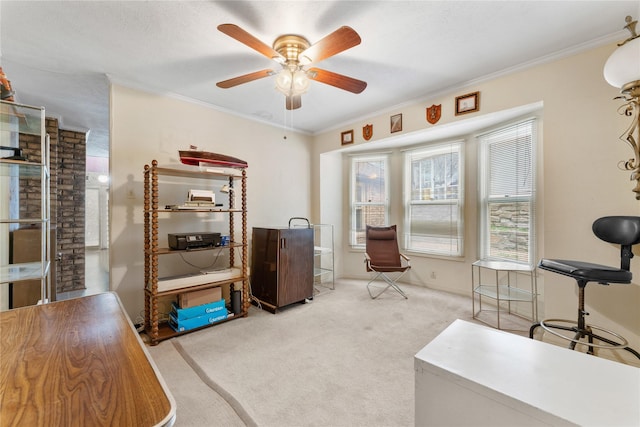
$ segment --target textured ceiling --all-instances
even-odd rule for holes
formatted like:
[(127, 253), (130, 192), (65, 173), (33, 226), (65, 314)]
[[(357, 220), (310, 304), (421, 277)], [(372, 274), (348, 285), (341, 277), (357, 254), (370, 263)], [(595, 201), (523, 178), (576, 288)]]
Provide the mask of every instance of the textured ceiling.
[[(90, 129), (89, 154), (101, 156), (108, 155), (108, 90), (110, 81), (151, 92), (180, 95), (245, 117), (313, 134), (417, 100), (510, 69), (584, 47), (621, 40), (625, 15), (640, 16), (640, 1), (352, 1), (236, 1), (230, 2), (208, 1), (0, 1), (0, 60), (17, 94), (17, 102), (45, 106), (48, 114), (59, 117), (66, 128)], [(270, 46), (279, 34), (303, 34), (312, 44), (343, 25), (351, 26), (362, 38), (361, 44), (319, 63), (319, 67), (368, 82), (366, 90), (358, 95), (315, 82), (302, 98), (301, 110), (285, 111), (284, 96), (275, 90), (272, 77), (228, 89), (219, 89), (215, 82), (266, 68), (280, 69), (278, 64), (215, 29), (221, 23), (235, 23)]]

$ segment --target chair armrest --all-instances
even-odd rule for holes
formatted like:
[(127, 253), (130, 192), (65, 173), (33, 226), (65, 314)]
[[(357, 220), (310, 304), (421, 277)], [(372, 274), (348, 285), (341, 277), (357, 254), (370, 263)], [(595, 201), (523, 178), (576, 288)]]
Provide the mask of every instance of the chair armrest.
[(400, 255), (402, 259), (404, 259), (406, 261), (407, 265), (410, 265), (410, 258), (405, 255), (401, 253)]

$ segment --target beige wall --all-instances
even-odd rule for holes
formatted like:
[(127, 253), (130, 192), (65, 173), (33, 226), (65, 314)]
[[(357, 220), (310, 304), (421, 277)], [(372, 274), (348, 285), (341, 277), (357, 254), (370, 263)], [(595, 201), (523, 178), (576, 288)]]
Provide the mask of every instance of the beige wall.
[[(162, 96), (149, 94), (114, 85), (111, 94), (112, 221), (111, 226), (111, 288), (118, 292), (133, 320), (138, 317), (143, 307), (143, 287), (142, 170), (154, 158), (163, 163), (177, 162), (177, 150), (194, 143), (204, 150), (224, 153), (248, 160), (248, 194), (249, 226), (282, 225), (292, 216), (307, 216), (315, 223), (334, 224), (336, 237), (336, 268), (338, 277), (365, 277), (361, 252), (348, 247), (348, 158), (340, 152), (340, 131), (354, 129), (355, 144), (366, 144), (373, 150), (389, 136), (389, 115), (403, 113), (403, 134), (442, 129), (507, 110), (542, 105), (540, 125), (538, 215), (538, 257), (575, 258), (614, 265), (619, 262), (617, 249), (596, 239), (590, 231), (592, 220), (605, 215), (640, 215), (640, 203), (634, 199), (628, 173), (617, 169), (617, 162), (630, 156), (630, 149), (616, 138), (628, 127), (628, 119), (615, 113), (620, 102), (612, 100), (619, 93), (602, 79), (603, 64), (615, 46), (605, 46), (567, 58), (465, 87), (312, 137), (288, 132), (286, 141), (283, 130), (233, 116), (200, 105)], [(466, 146), (465, 257), (458, 260), (413, 256), (410, 282), (470, 296), (471, 264), (476, 258), (476, 145), (471, 137)], [(617, 331), (628, 337), (635, 348), (640, 348), (640, 262), (636, 259), (631, 262), (635, 279), (633, 285), (587, 286), (587, 301), (591, 322)], [(575, 319), (577, 302), (575, 284), (569, 279), (540, 271), (538, 284), (543, 297), (541, 316)], [(453, 112), (455, 96), (473, 91), (481, 91), (480, 112), (456, 117)], [(442, 103), (442, 119), (432, 127), (425, 121), (425, 107)], [(364, 143), (360, 129), (368, 123), (374, 124), (374, 138)], [(401, 223), (401, 211), (395, 207), (393, 219)], [(394, 192), (401, 192), (400, 182), (395, 181)], [(131, 188), (134, 192), (133, 200), (127, 196)], [(396, 152), (393, 162), (400, 161)]]
[[(591, 224), (598, 217), (608, 215), (640, 215), (640, 202), (634, 198), (628, 172), (618, 170), (616, 163), (631, 156), (631, 149), (617, 138), (628, 127), (629, 119), (616, 114), (620, 100), (612, 100), (619, 92), (606, 83), (602, 76), (603, 65), (615, 46), (611, 44), (559, 60), (472, 85), (410, 105), (318, 135), (314, 139), (314, 190), (313, 211), (322, 221), (329, 210), (337, 224), (337, 238), (344, 250), (340, 256), (343, 267), (339, 273), (344, 277), (365, 277), (361, 251), (354, 251), (348, 248), (348, 158), (342, 162), (344, 183), (336, 184), (320, 174), (318, 165), (326, 161), (327, 153), (334, 159), (340, 148), (340, 131), (354, 129), (355, 144), (365, 144), (374, 151), (389, 138), (389, 115), (403, 113), (403, 134), (425, 132), (425, 139), (436, 130), (461, 124), (465, 120), (538, 103), (542, 104), (540, 125), (538, 213), (538, 258), (573, 258), (613, 265), (619, 264), (618, 249), (595, 238), (591, 231)], [(470, 295), (471, 291), (471, 263), (476, 260), (477, 248), (476, 205), (476, 166), (477, 148), (472, 138), (467, 140), (466, 154), (465, 255), (461, 260), (451, 260), (413, 255), (410, 282)], [(591, 323), (610, 328), (626, 336), (636, 348), (640, 348), (640, 261), (636, 258), (632, 263), (634, 284), (603, 286), (596, 284), (587, 285), (586, 299)], [(540, 307), (542, 316), (575, 319), (577, 315), (577, 299), (576, 286), (572, 280), (551, 273), (539, 272), (538, 285), (543, 296)], [(480, 112), (456, 117), (454, 113), (454, 97), (475, 91), (481, 92)], [(442, 118), (436, 126), (429, 125), (425, 118), (425, 108), (433, 104), (442, 104)], [(363, 141), (361, 128), (367, 124), (374, 124), (374, 136), (370, 142)], [(340, 218), (336, 220), (335, 204), (340, 200)], [(391, 187), (400, 192), (399, 176)], [(401, 216), (394, 216), (392, 207), (392, 220), (401, 224)], [(431, 279), (431, 272), (436, 272), (436, 279)], [(401, 155), (394, 151), (394, 160)], [(333, 190), (326, 189), (326, 185), (333, 185)]]
[[(110, 236), (111, 290), (117, 291), (132, 319), (138, 321), (144, 309), (143, 290), (144, 273), (143, 188), (143, 167), (155, 159), (160, 165), (179, 164), (178, 149), (188, 149), (191, 143), (203, 150), (230, 155), (248, 161), (247, 180), (248, 233), (250, 239), (252, 226), (285, 226), (291, 216), (309, 217), (310, 213), (310, 137), (243, 119), (194, 103), (113, 85), (111, 91), (111, 213)], [(204, 230), (201, 217), (186, 225), (181, 221), (173, 224), (183, 232)], [(180, 263), (173, 254), (161, 260), (161, 267), (167, 263)], [(160, 239), (174, 230), (160, 229)]]

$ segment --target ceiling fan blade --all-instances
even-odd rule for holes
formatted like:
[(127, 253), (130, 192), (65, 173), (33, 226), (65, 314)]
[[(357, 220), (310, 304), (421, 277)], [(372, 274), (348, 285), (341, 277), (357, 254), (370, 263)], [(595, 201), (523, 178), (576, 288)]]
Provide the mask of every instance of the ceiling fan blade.
[(217, 86), (221, 88), (230, 88), (242, 84), (273, 75), (274, 74), (273, 70), (269, 69), (259, 71), (240, 76), (230, 79), (216, 83)]
[(296, 109), (301, 108), (301, 97), (300, 95), (297, 95), (293, 96), (287, 96), (286, 99), (286, 109), (288, 110), (292, 110)]
[(260, 53), (268, 58), (277, 60), (280, 62), (284, 62), (285, 58), (271, 47), (261, 41), (235, 24), (222, 24), (217, 27), (219, 31), (235, 39)]
[(317, 68), (311, 68), (306, 72), (310, 79), (326, 84), (357, 94), (361, 93), (366, 88), (367, 84), (366, 82), (359, 80), (340, 74)]
[(343, 26), (314, 44), (301, 53), (298, 58), (305, 64), (316, 63), (339, 53), (357, 45), (361, 43), (361, 39), (355, 30), (347, 26)]

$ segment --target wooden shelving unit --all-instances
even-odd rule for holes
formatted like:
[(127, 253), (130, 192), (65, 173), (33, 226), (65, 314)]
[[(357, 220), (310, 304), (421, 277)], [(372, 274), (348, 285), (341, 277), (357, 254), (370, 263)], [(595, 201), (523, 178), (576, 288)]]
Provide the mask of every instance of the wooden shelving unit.
[[(193, 169), (186, 169), (159, 167), (157, 161), (153, 160), (151, 165), (145, 165), (144, 172), (144, 232), (145, 246), (144, 251), (145, 269), (145, 319), (144, 328), (153, 345), (163, 340), (241, 317), (247, 317), (249, 305), (247, 221), (246, 196), (246, 168), (236, 169), (229, 173), (204, 171)], [(158, 302), (160, 298), (175, 296), (179, 294), (212, 288), (229, 286), (229, 290), (240, 290), (242, 294), (241, 301), (241, 313), (220, 322), (183, 332), (176, 332), (167, 323), (160, 320), (158, 310)], [(222, 213), (228, 215), (230, 243), (225, 246), (184, 250), (176, 250), (158, 246), (159, 227), (159, 214), (164, 212), (194, 218), (194, 214), (201, 213), (214, 215)], [(158, 270), (159, 258), (180, 254), (222, 249), (229, 251), (229, 269), (239, 268), (239, 273), (230, 277), (208, 283), (162, 291), (158, 287), (159, 275)], [(225, 181), (231, 189), (227, 208), (175, 210), (167, 209), (159, 204), (159, 192), (161, 177), (171, 177), (186, 178), (193, 181), (194, 186), (211, 186), (211, 181)], [(235, 215), (241, 215), (241, 241), (234, 241)], [(235, 208), (236, 197), (234, 184), (240, 180), (241, 207)], [(236, 259), (236, 252), (239, 248), (240, 260)], [(236, 283), (241, 283), (241, 289), (234, 288)]]

